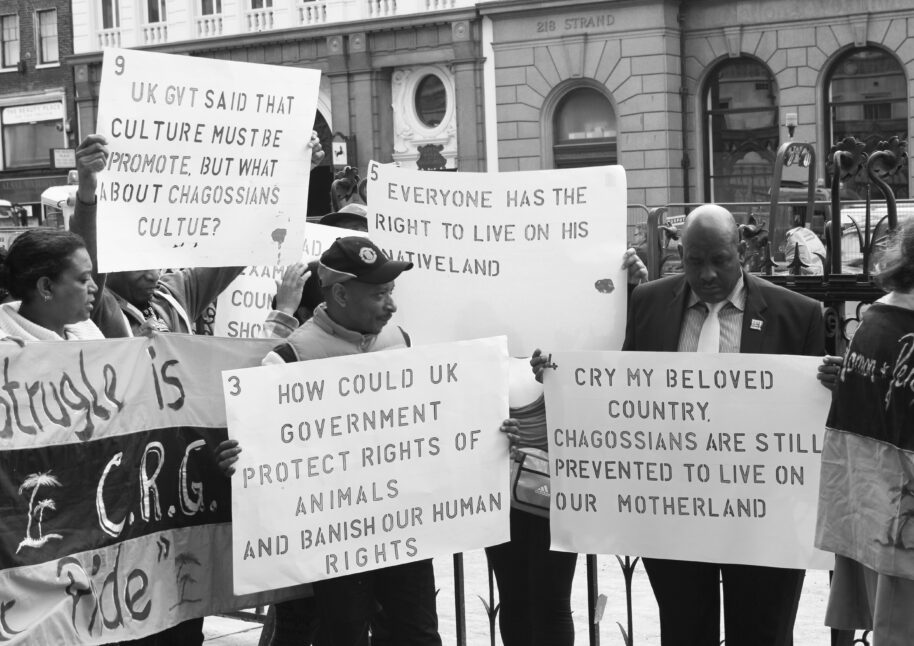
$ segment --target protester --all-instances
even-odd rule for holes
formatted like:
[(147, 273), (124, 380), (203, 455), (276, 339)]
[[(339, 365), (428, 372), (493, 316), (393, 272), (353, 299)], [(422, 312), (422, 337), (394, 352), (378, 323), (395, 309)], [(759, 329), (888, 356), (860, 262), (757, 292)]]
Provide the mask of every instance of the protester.
[[(358, 236), (338, 238), (321, 257), (318, 270), (325, 302), (316, 307), (313, 316), (263, 359), (265, 365), (350, 355), (409, 346), (409, 338), (401, 328), (386, 326), (397, 309), (392, 297), (395, 279), (404, 271), (412, 268), (412, 263), (391, 260), (367, 238)], [(317, 646), (368, 646), (369, 630), (376, 616), (378, 603), (383, 608), (385, 629), (391, 645), (406, 644), (440, 646), (441, 640), (438, 633), (433, 564), (431, 560), (422, 560), (377, 570), (314, 582), (319, 626), (314, 641)], [(216, 449), (219, 466), (228, 475), (232, 474), (241, 449), (236, 440), (226, 440)]]
[(914, 527), (914, 468), (910, 458), (914, 443), (914, 252), (914, 226), (909, 224), (894, 232), (877, 265), (877, 283), (889, 292), (866, 311), (842, 359), (828, 356), (820, 368), (820, 379), (835, 390), (822, 453), (816, 547), (836, 554), (825, 625), (846, 630), (863, 629), (873, 631), (873, 643), (879, 646), (908, 646), (914, 642)]
[(0, 285), (18, 300), (0, 305), (0, 332), (4, 339), (21, 341), (84, 340), (104, 338), (100, 330), (89, 319), (98, 288), (93, 278), (92, 263), (84, 241), (73, 233), (52, 229), (32, 229), (19, 235), (3, 254), (0, 270)]
[[(499, 627), (504, 646), (571, 646), (574, 642), (574, 629), (570, 599), (577, 558), (577, 554), (550, 550), (550, 533), (548, 512), (537, 515), (528, 508), (522, 510), (512, 491), (511, 538), (509, 542), (487, 548), (486, 555), (495, 575), (499, 592)], [(530, 448), (546, 451), (548, 444), (546, 434), (545, 402), (541, 384), (543, 370), (535, 371), (537, 378), (532, 380), (525, 360), (523, 373), (518, 373), (516, 359), (512, 359), (509, 401), (511, 418), (504, 421), (500, 429), (509, 439), (513, 460), (519, 459), (519, 449)], [(647, 269), (634, 249), (628, 249), (623, 256), (622, 268), (627, 271), (630, 285), (637, 284), (648, 278)]]
[[(267, 316), (263, 329), (265, 338), (285, 338), (312, 316), (314, 309), (324, 300), (317, 274), (317, 260), (309, 263), (295, 263), (287, 267), (278, 286), (273, 309)], [(351, 230), (367, 232), (367, 218), (363, 215), (351, 212), (326, 214), (317, 224)]]
[[(164, 274), (158, 269), (111, 273), (107, 277), (107, 288), (100, 291), (99, 300), (92, 312), (92, 319), (107, 337), (126, 337), (159, 332), (194, 333), (194, 322), (215, 299), (242, 271), (243, 267), (225, 268), (190, 268)], [(93, 262), (97, 262), (96, 207), (97, 174), (105, 168), (108, 156), (107, 141), (102, 135), (89, 135), (78, 147), (76, 153), (78, 184), (75, 212), (70, 221), (71, 229), (83, 234), (88, 242), (88, 250)], [(185, 621), (162, 632), (142, 639), (123, 643), (135, 646), (181, 645), (203, 644), (203, 617)], [(313, 132), (310, 143), (313, 169), (324, 155)]]
[[(510, 542), (486, 548), (487, 559), (494, 572), (498, 587), (499, 605), (499, 628), (504, 646), (570, 646), (575, 642), (571, 603), (571, 591), (578, 554), (550, 550), (550, 534), (548, 508), (541, 515), (520, 509), (515, 503), (512, 481), (510, 520)], [(524, 365), (524, 373), (534, 384), (521, 382), (512, 362), (511, 387), (509, 398), (511, 419), (505, 420), (500, 429), (511, 441), (513, 459), (518, 459), (517, 449), (532, 448), (543, 450), (547, 449), (545, 408), (542, 386), (530, 377), (529, 368)], [(548, 492), (543, 502), (549, 504)]]
[[(200, 268), (184, 269), (162, 275), (159, 269), (117, 272), (107, 275), (107, 289), (102, 290), (91, 317), (108, 338), (134, 336), (156, 331), (192, 333), (194, 329), (193, 323), (210, 303), (241, 273), (243, 267), (225, 268)], [(106, 139), (100, 135), (88, 135), (76, 150), (76, 159), (79, 182), (74, 213), (70, 220), (70, 229), (86, 238), (93, 261), (97, 263), (96, 230), (96, 201), (97, 173), (104, 169), (108, 154)]]
[[(682, 230), (680, 253), (685, 273), (642, 284), (632, 292), (623, 351), (734, 352), (822, 356), (824, 352), (824, 328), (821, 307), (816, 301), (742, 272), (743, 248), (733, 216), (724, 208), (712, 204), (700, 206), (689, 215)], [(742, 646), (789, 646), (804, 576), (801, 570), (718, 563), (705, 563), (643, 558), (660, 609), (661, 646), (691, 646), (720, 643), (720, 584), (724, 590), (724, 618), (727, 643)], [(536, 373), (541, 374), (548, 359), (537, 351), (531, 361)]]

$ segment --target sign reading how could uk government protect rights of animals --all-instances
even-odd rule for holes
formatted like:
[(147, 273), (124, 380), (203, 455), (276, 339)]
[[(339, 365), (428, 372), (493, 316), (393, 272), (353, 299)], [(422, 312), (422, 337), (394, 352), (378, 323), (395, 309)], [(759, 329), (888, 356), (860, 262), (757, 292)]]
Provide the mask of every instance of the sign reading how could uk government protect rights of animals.
[(535, 347), (618, 350), (623, 340), (627, 298), (626, 273), (620, 269), (626, 244), (626, 186), (624, 170), (618, 166), (511, 173), (433, 173), (407, 170), (372, 162), (369, 167), (369, 236), (394, 259), (413, 261), (415, 268), (399, 277), (395, 296), (402, 312), (398, 317), (420, 343), (474, 338), (508, 333), (511, 356), (528, 356)]
[(271, 265), (298, 261), (302, 247), (310, 168), (310, 138), (319, 87), (318, 70), (232, 62), (131, 50), (105, 49), (98, 115), (98, 131), (107, 137), (110, 153), (106, 169), (100, 173), (97, 192), (99, 265), (104, 272), (155, 267)]
[(341, 576), (501, 543), (509, 539), (508, 445), (498, 428), (508, 411), (508, 369), (505, 339), (499, 338), (387, 351), (225, 372), (223, 378), (230, 433), (243, 447), (232, 483), (234, 590), (253, 591)]
[(831, 558), (813, 548), (821, 450), (830, 394), (814, 377), (821, 358), (749, 354), (724, 354), (607, 352), (603, 353), (552, 353), (556, 369), (545, 371), (545, 385), (552, 492), (551, 528), (553, 548), (575, 552), (638, 555), (647, 557), (797, 568), (830, 568)]

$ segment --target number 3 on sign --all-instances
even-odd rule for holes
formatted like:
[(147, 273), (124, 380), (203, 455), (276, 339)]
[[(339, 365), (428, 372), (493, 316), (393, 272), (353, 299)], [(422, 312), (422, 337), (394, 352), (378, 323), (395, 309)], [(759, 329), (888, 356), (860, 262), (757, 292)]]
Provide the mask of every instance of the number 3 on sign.
[(232, 389), (229, 392), (230, 395), (235, 396), (239, 395), (241, 393), (240, 380), (238, 376), (232, 375), (226, 378)]

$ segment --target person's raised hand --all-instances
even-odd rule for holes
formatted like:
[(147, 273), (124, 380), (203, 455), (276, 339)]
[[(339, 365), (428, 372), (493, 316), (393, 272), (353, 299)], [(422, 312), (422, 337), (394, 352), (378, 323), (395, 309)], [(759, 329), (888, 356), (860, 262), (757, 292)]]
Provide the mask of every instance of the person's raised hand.
[(319, 165), (325, 156), (325, 153), (322, 148), (317, 132), (312, 130), (311, 136), (307, 146), (311, 149), (311, 164), (310, 169), (313, 170)]
[(276, 303), (276, 309), (293, 317), (301, 301), (303, 288), (310, 274), (306, 263), (298, 262), (286, 267), (282, 279), (277, 288)]
[(499, 431), (504, 434), (509, 439), (510, 455), (512, 459), (517, 460), (518, 458), (518, 453), (517, 449), (520, 441), (520, 425), (518, 419), (510, 418), (504, 420), (500, 426)]
[(628, 270), (628, 283), (637, 285), (648, 280), (648, 270), (634, 248), (628, 248), (623, 255), (622, 269)]
[(835, 393), (838, 385), (840, 372), (843, 366), (844, 357), (840, 356), (825, 355), (817, 370), (817, 378), (823, 386)]
[(551, 360), (551, 355), (546, 355), (538, 348), (534, 350), (534, 351), (530, 359), (530, 364), (537, 382), (543, 383), (543, 373), (547, 367), (553, 367)]
[(79, 199), (84, 203), (94, 203), (97, 184), (97, 173), (103, 170), (106, 166), (109, 152), (107, 146), (107, 140), (103, 135), (93, 134), (86, 137), (77, 148), (75, 153), (77, 174), (79, 181), (77, 193)]

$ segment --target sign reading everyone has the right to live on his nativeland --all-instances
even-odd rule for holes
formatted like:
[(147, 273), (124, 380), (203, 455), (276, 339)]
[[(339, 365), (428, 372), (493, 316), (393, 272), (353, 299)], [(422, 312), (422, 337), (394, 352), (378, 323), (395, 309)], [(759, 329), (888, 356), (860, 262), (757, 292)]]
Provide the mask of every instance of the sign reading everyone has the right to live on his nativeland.
[(508, 359), (504, 337), (500, 337), (223, 372), (223, 379), (230, 436), (238, 439), (242, 448), (232, 486), (234, 590), (266, 590), (296, 582), (315, 581), (498, 544), (509, 539), (508, 444), (498, 427), (508, 412)]
[(552, 497), (551, 523), (553, 548), (584, 553), (625, 554), (659, 558), (783, 567), (828, 569), (831, 557), (813, 548), (824, 426), (831, 395), (815, 378), (821, 358), (777, 355), (638, 352), (564, 353), (552, 354), (556, 368), (545, 373)]
[[(396, 298), (401, 310), (397, 315), (418, 343), (452, 341), (507, 334), (511, 356), (529, 356), (536, 347), (612, 350), (622, 347), (627, 306), (627, 276), (621, 266), (626, 244), (627, 199), (625, 170), (620, 166), (500, 173), (430, 173), (370, 162), (369, 167), (369, 237), (395, 259), (412, 261), (414, 269), (398, 277)], [(430, 293), (437, 296), (429, 307)]]

